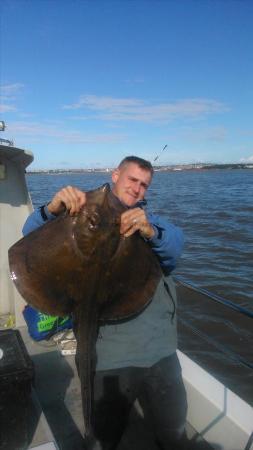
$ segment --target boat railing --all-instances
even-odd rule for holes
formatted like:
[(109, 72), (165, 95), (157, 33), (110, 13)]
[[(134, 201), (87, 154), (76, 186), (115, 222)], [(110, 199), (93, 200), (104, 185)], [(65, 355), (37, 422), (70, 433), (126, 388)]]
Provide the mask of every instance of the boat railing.
[(3, 145), (14, 146), (14, 142), (13, 141), (1, 138), (0, 139), (0, 145)]
[(182, 285), (188, 288), (204, 295), (217, 302), (234, 310), (251, 318), (253, 318), (253, 311), (252, 311), (237, 304), (236, 303), (226, 299), (205, 289), (199, 287), (190, 282), (185, 280), (179, 276), (175, 276), (174, 279)]
[[(0, 138), (0, 145), (3, 145), (14, 146), (14, 142), (11, 140), (6, 139), (2, 138)], [(6, 126), (5, 122), (1, 120), (0, 123), (0, 131), (3, 131), (4, 132), (6, 128)]]

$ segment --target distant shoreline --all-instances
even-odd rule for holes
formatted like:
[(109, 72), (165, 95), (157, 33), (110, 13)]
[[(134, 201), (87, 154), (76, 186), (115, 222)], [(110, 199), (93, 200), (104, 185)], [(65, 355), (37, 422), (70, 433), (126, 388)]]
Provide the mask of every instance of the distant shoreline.
[[(251, 164), (242, 163), (236, 164), (207, 164), (198, 163), (194, 164), (185, 164), (158, 166), (154, 166), (154, 172), (165, 172), (184, 171), (195, 170), (193, 171), (207, 170), (228, 169), (226, 170), (241, 169), (253, 169), (253, 163)], [(92, 168), (84, 169), (80, 168), (78, 169), (44, 169), (32, 170), (26, 171), (27, 175), (32, 174), (64, 174), (97, 173), (111, 173), (115, 168)]]

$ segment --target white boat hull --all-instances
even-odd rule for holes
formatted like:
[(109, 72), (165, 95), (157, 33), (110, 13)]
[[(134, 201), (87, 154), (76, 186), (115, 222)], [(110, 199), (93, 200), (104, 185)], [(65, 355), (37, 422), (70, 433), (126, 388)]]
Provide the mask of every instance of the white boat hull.
[(0, 257), (0, 316), (5, 315), (12, 315), (15, 317), (17, 326), (24, 324), (23, 317), (21, 312), (24, 305), (24, 301), (17, 291), (10, 277), (8, 259), (8, 251), (9, 247), (22, 237), (22, 228), (27, 216), (32, 212), (32, 203), (27, 188), (25, 178), (25, 167), (34, 159), (31, 153), (15, 147), (9, 147), (4, 145), (0, 145), (0, 165), (1, 169), (0, 174), (0, 244), (1, 248)]
[(178, 354), (182, 368), (183, 377), (187, 393), (188, 405), (188, 415), (187, 420), (199, 434), (206, 441), (215, 449), (230, 450), (253, 450), (253, 443), (247, 447), (253, 432), (253, 408), (197, 364), (183, 353), (178, 350)]

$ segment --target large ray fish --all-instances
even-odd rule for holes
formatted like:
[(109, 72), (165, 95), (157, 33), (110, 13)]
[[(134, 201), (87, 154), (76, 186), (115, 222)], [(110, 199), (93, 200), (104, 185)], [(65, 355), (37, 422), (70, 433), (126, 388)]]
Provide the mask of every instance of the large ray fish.
[(78, 214), (71, 216), (65, 213), (24, 237), (9, 249), (9, 261), (11, 277), (20, 293), (27, 302), (44, 313), (63, 316), (72, 312), (77, 320), (76, 334), (79, 357), (79, 373), (81, 385), (85, 435), (89, 436), (91, 429), (93, 367), (92, 363), (99, 321), (115, 321), (125, 319), (137, 314), (150, 302), (161, 276), (161, 269), (156, 257), (149, 246), (141, 237), (138, 232), (127, 238), (122, 237), (119, 232), (121, 215), (126, 209), (112, 193), (108, 184), (96, 190), (88, 192), (86, 204)]

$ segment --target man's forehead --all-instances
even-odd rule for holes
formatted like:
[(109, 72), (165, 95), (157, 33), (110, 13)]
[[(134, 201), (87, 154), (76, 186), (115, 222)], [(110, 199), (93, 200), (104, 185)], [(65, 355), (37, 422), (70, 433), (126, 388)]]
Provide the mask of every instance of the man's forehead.
[(129, 162), (130, 163), (126, 163), (123, 167), (119, 168), (120, 171), (126, 171), (130, 173), (132, 172), (142, 174), (149, 177), (151, 180), (152, 176), (151, 172), (150, 170), (146, 168), (140, 167), (137, 163)]

